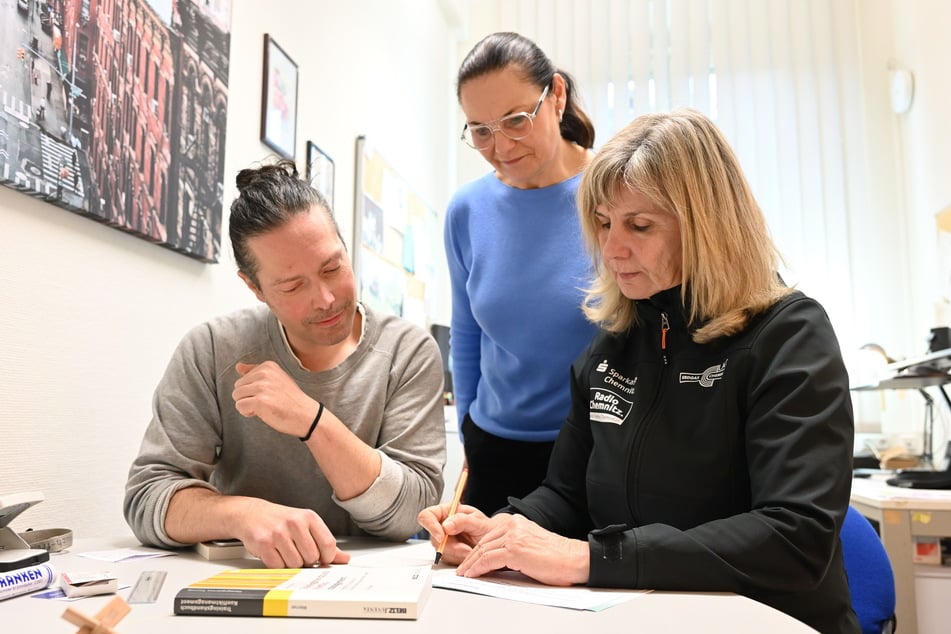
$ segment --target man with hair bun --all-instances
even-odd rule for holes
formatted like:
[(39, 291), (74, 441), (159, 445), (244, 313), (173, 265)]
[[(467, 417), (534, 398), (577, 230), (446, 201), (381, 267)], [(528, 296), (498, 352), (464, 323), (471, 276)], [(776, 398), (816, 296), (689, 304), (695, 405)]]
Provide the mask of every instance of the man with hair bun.
[(443, 410), (443, 369), (437, 344), (424, 330), (395, 316), (379, 314), (358, 302), (350, 259), (326, 199), (299, 177), (294, 162), (282, 161), (239, 172), (236, 181), (240, 196), (231, 204), (230, 235), (239, 276), (262, 304), (213, 319), (192, 329), (180, 342), (153, 396), (153, 414), (126, 484), (124, 514), (135, 535), (145, 544), (174, 549), (209, 540), (238, 539), (268, 567), (294, 567), (347, 562), (350, 556), (336, 547), (335, 535), (371, 535), (402, 541), (419, 531), (416, 517), (421, 509), (441, 499), (445, 453)]

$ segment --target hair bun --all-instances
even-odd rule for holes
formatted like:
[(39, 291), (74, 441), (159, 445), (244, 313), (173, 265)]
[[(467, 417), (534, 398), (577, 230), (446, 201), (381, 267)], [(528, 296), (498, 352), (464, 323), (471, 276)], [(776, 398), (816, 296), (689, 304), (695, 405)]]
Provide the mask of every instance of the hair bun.
[(299, 174), (295, 163), (288, 159), (280, 159), (278, 162), (270, 164), (264, 165), (258, 168), (248, 168), (240, 170), (237, 175), (235, 181), (237, 187), (240, 193), (244, 193), (247, 189), (260, 179), (269, 177), (288, 176), (294, 179), (299, 178)]

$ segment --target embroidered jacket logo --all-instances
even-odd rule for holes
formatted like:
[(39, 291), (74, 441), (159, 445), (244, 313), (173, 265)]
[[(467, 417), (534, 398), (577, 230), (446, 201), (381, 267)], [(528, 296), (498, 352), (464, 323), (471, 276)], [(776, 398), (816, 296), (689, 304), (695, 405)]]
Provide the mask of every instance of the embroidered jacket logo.
[(604, 359), (596, 367), (594, 371), (604, 376), (596, 378), (593, 385), (590, 389), (589, 416), (591, 421), (621, 425), (629, 415), (633, 407), (633, 400), (637, 378), (628, 378), (609, 366), (608, 360)]
[(590, 388), (591, 398), (589, 404), (589, 416), (592, 421), (621, 425), (631, 412), (633, 402), (610, 390), (603, 388)]
[(701, 373), (696, 373), (684, 372), (680, 373), (679, 383), (699, 383), (702, 387), (707, 388), (712, 387), (716, 381), (723, 377), (727, 363), (726, 359), (722, 364), (709, 367)]

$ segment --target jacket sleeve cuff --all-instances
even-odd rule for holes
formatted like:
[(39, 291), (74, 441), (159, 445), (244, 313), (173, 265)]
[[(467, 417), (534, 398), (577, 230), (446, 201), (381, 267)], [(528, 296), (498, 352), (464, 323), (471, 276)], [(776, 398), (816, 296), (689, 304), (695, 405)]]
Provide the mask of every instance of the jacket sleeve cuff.
[(590, 569), (588, 585), (594, 587), (637, 588), (637, 540), (634, 532), (628, 525), (611, 525), (600, 529), (592, 530), (588, 536), (590, 560), (589, 561)]

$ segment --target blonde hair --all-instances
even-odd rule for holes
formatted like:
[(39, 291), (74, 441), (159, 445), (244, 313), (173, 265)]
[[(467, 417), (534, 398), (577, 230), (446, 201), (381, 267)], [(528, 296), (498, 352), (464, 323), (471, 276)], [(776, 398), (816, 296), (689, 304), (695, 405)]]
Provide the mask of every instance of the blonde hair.
[(578, 208), (585, 244), (593, 257), (596, 274), (583, 302), (586, 317), (610, 332), (622, 332), (637, 323), (635, 302), (625, 297), (601, 261), (598, 233), (601, 226), (595, 214), (600, 205), (612, 204), (625, 188), (639, 191), (678, 220), (682, 245), (682, 299), (688, 308), (688, 323), (696, 329), (692, 338), (700, 344), (742, 331), (752, 318), (792, 291), (777, 275), (781, 257), (770, 236), (764, 217), (754, 198), (733, 151), (715, 124), (704, 115), (692, 109), (679, 109), (669, 113), (656, 113), (640, 116), (611, 138), (597, 153), (583, 175), (578, 192)]

